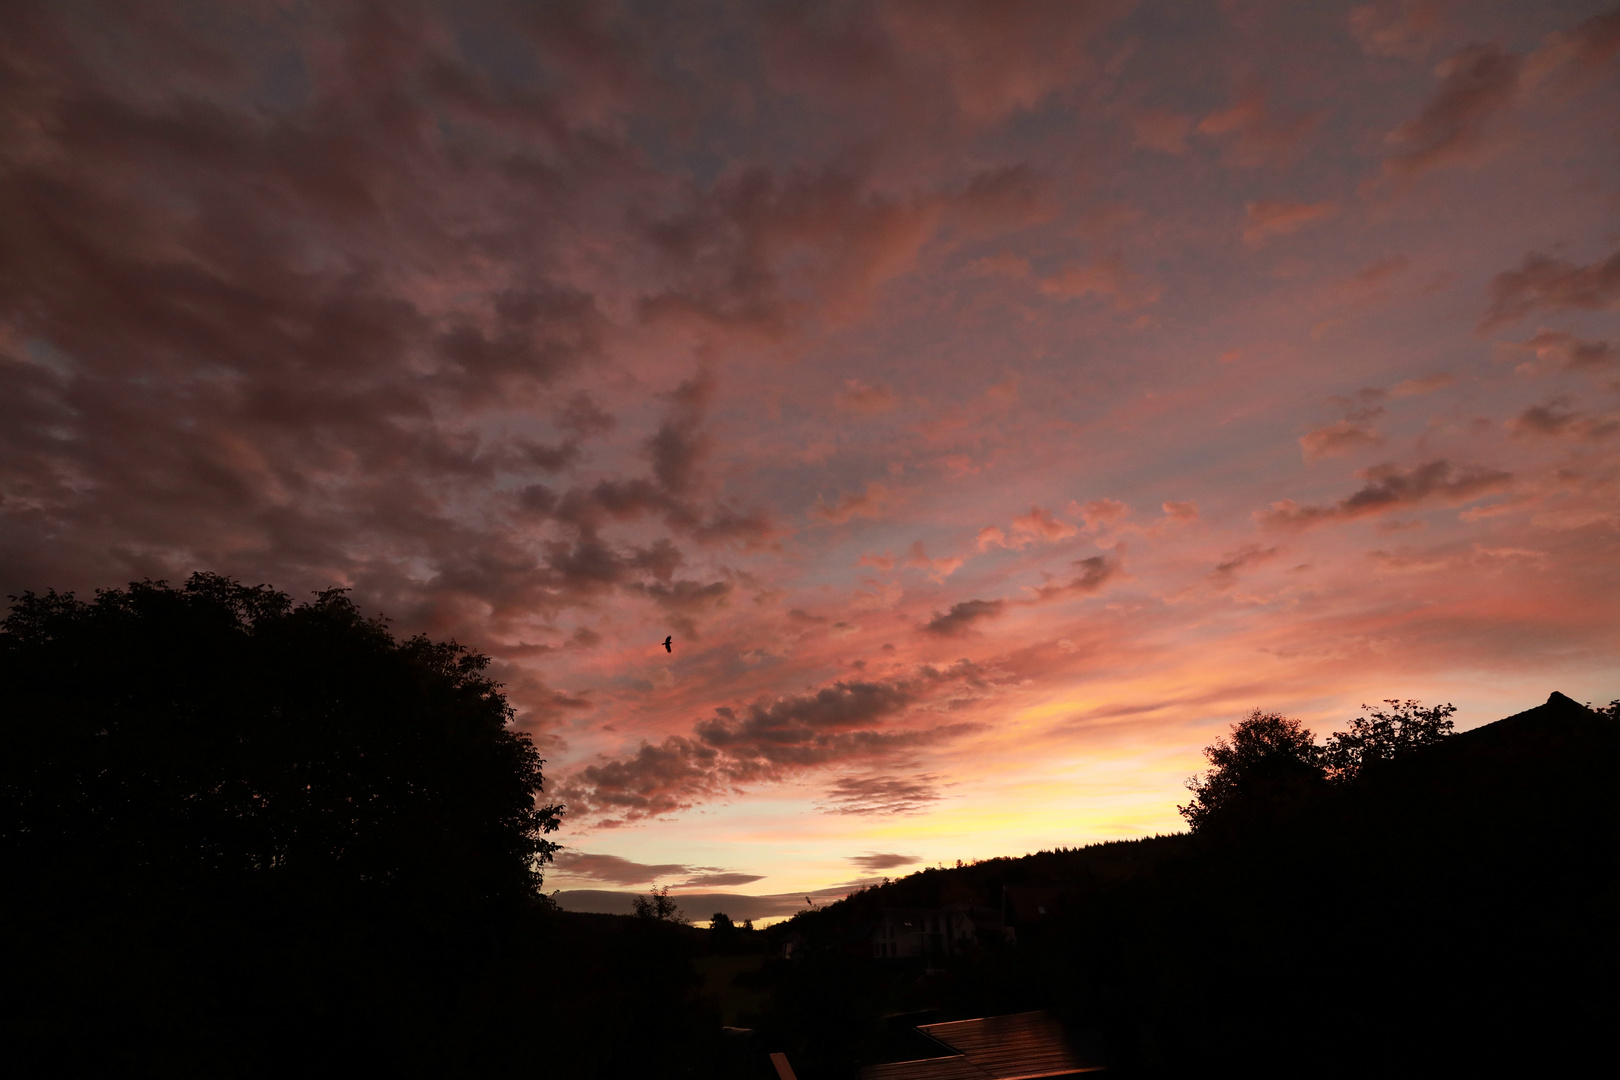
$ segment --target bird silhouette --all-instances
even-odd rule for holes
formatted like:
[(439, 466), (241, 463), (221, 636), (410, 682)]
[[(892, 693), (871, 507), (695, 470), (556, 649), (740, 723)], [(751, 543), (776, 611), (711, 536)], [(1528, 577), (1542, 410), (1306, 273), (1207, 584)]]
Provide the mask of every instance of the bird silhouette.
[(672, 636), (666, 636), (664, 642), (662, 643), (667, 652), (672, 652)]

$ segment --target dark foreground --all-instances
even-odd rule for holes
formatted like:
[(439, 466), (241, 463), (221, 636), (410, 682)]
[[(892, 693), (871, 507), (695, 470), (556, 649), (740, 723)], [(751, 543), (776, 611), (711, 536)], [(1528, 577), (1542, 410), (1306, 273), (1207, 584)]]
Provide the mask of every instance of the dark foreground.
[[(851, 1077), (854, 1065), (937, 1054), (913, 1031), (916, 1024), (1047, 1008), (1115, 1074), (1280, 1076), (1560, 1074), (1602, 1055), (1616, 1012), (1617, 947), (1620, 724), (1557, 696), (1545, 707), (1445, 740), (1290, 818), (1237, 835), (1168, 837), (926, 871), (768, 930), (719, 935), (658, 920), (560, 913), (537, 903), (440, 901), (425, 892), (264, 888), (240, 878), (216, 885), (129, 873), (104, 878), (93, 865), (8, 877), (3, 899), (6, 1065), (12, 1074), (268, 1076), (336, 1071), (436, 1076), (771, 1077), (767, 1053), (785, 1051), (802, 1080)], [(884, 908), (1000, 907), (1005, 886), (1056, 885), (1053, 911), (1015, 925), (1016, 945), (992, 934), (928, 960), (873, 957), (869, 929)]]

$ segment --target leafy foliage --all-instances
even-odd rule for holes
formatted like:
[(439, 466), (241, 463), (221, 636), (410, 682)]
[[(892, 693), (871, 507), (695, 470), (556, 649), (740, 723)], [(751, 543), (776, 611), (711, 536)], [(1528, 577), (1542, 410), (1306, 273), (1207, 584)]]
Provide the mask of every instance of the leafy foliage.
[(1353, 782), (1368, 770), (1419, 748), (1437, 743), (1452, 732), (1455, 706), (1449, 703), (1425, 708), (1416, 700), (1385, 699), (1386, 710), (1363, 704), (1362, 709), (1368, 715), (1353, 719), (1350, 731), (1334, 733), (1327, 741), (1321, 756), (1330, 779), (1336, 782)]
[(1366, 716), (1354, 718), (1349, 731), (1334, 732), (1321, 747), (1299, 721), (1257, 709), (1232, 728), (1231, 739), (1221, 738), (1204, 750), (1212, 769), (1188, 779), (1187, 786), (1194, 794), (1193, 800), (1177, 809), (1195, 832), (1216, 825), (1238, 828), (1289, 817), (1331, 785), (1346, 785), (1411, 752), (1435, 744), (1451, 734), (1456, 707), (1449, 703), (1426, 708), (1417, 700), (1384, 699), (1385, 709), (1362, 705)]
[(1296, 720), (1257, 709), (1233, 727), (1230, 741), (1223, 736), (1204, 750), (1212, 769), (1187, 780), (1194, 799), (1177, 809), (1195, 831), (1218, 825), (1236, 827), (1288, 815), (1325, 786), (1326, 776), (1313, 735)]

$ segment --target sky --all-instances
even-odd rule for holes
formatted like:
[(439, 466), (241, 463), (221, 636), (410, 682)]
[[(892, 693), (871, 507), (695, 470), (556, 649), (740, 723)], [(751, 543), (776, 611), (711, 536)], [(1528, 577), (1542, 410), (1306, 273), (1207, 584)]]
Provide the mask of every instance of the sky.
[(107, 587), (210, 570), (303, 596), (337, 586), (395, 625), (481, 650), (546, 759), (547, 794), (569, 808), (546, 887), (584, 908), (668, 884), (693, 911), (771, 916), (924, 866), (1175, 831), (1202, 749), (1255, 707), (1297, 717), (1324, 736), (1383, 698), (1455, 703), (1460, 730), (1539, 704), (1555, 689), (1586, 702), (1620, 697), (1620, 8), (1588, 2), (893, 2), (0, 4), (0, 594)]

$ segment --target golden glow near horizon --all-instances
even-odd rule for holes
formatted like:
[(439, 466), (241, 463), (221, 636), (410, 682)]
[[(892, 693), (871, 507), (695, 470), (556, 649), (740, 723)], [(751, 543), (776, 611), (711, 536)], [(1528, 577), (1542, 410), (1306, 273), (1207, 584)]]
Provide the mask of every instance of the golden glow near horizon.
[(35, 192), (0, 327), (5, 592), (104, 586), (207, 569), (300, 594), (340, 584), (402, 632), (451, 637), (487, 652), (569, 813), (547, 888), (826, 895), (921, 866), (1171, 831), (1202, 747), (1257, 705), (1298, 716), (1324, 735), (1386, 696), (1456, 702), (1465, 728), (1566, 693), (1581, 700), (1613, 698), (1620, 633), (1620, 242), (1613, 118), (1620, 113), (1620, 18), (1600, 4), (1367, 5), (936, 3), (591, 6), (566, 26), (493, 3), (397, 5), (307, 25), (271, 9), (225, 5), (209, 24), (39, 15), (37, 49), (83, 61), (18, 97), (1, 166), (14, 190)]

